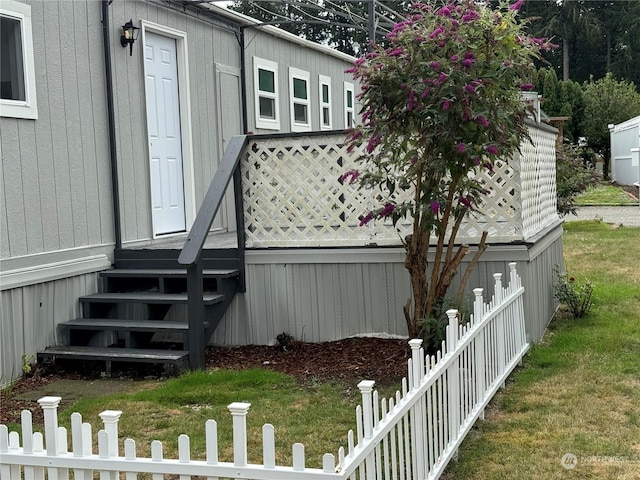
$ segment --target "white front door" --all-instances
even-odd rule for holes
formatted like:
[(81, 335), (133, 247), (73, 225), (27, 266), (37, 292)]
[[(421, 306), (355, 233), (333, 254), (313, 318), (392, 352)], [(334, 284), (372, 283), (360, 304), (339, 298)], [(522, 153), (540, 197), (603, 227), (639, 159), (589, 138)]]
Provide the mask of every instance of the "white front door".
[(145, 34), (145, 62), (146, 102), (150, 155), (150, 182), (153, 231), (156, 235), (186, 231), (181, 135), (179, 93), (176, 46), (175, 39), (149, 32)]

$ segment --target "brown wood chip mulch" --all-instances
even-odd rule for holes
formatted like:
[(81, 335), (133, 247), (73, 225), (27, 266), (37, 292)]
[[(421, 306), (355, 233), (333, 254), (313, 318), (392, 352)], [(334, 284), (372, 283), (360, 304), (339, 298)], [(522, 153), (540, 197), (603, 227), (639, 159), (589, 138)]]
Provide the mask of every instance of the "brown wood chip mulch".
[[(367, 337), (320, 343), (305, 343), (286, 338), (277, 346), (208, 347), (206, 353), (206, 369), (243, 369), (257, 367), (274, 370), (294, 376), (303, 384), (316, 381), (338, 381), (353, 389), (362, 379), (375, 380), (378, 386), (398, 384), (405, 375), (410, 351), (406, 340), (371, 338)], [(31, 373), (20, 378), (10, 388), (0, 391), (0, 423), (19, 423), (22, 409), (38, 410), (37, 403), (19, 398), (25, 393), (42, 387), (59, 379), (91, 380), (100, 377), (105, 364), (91, 364), (87, 362), (80, 371), (69, 365), (37, 366)], [(114, 364), (114, 375), (123, 378), (157, 377), (162, 375), (161, 369), (127, 365), (124, 370), (116, 371), (118, 364)]]

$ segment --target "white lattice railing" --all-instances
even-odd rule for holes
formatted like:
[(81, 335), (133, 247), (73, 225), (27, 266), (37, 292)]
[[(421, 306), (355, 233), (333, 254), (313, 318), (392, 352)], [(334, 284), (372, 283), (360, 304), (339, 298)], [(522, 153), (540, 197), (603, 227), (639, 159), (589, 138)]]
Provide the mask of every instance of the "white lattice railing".
[[(374, 190), (358, 190), (355, 186), (340, 182), (339, 177), (348, 170), (356, 167), (356, 159), (362, 152), (355, 150), (349, 153), (344, 145), (344, 133), (323, 135), (260, 137), (251, 138), (241, 161), (246, 241), (246, 247), (327, 246), (399, 245), (399, 238), (411, 233), (410, 221), (401, 222), (395, 227), (389, 222), (375, 221), (364, 227), (359, 226), (361, 216), (376, 205)], [(534, 145), (526, 141), (522, 145), (522, 155), (517, 154), (508, 162), (498, 161), (492, 173), (485, 170), (477, 174), (490, 192), (479, 212), (467, 216), (457, 237), (461, 243), (477, 244), (484, 230), (488, 230), (490, 242), (497, 243), (527, 240), (548, 226), (559, 220), (556, 210), (555, 175), (555, 129), (531, 122), (528, 129)]]
[[(138, 456), (135, 440), (120, 441), (117, 424), (123, 412), (108, 410), (99, 414), (105, 427), (94, 435), (90, 423), (84, 423), (79, 413), (71, 414), (71, 432), (58, 424), (57, 410), (61, 397), (45, 397), (39, 400), (44, 415), (44, 434), (33, 428), (31, 412), (23, 410), (21, 434), (0, 424), (0, 480), (39, 479), (67, 479), (71, 469), (75, 479), (136, 479), (138, 473), (152, 473), (154, 479), (170, 474), (185, 480), (192, 478), (228, 478), (252, 480), (343, 480), (358, 478), (373, 480), (422, 480), (439, 478), (476, 420), (484, 416), (484, 409), (529, 348), (526, 338), (523, 307), (523, 288), (514, 263), (510, 263), (509, 286), (502, 287), (502, 274), (495, 273), (494, 295), (488, 303), (484, 302), (482, 288), (474, 289), (475, 299), (470, 322), (461, 326), (455, 309), (447, 311), (449, 322), (441, 351), (435, 356), (426, 356), (419, 339), (409, 341), (412, 351), (407, 377), (403, 379), (401, 389), (391, 398), (379, 398), (372, 380), (363, 380), (358, 386), (362, 394), (362, 404), (356, 408), (356, 429), (347, 433), (347, 448), (341, 447), (335, 455), (327, 453), (322, 456), (322, 469), (306, 467), (305, 447), (299, 443), (292, 445), (292, 466), (276, 465), (275, 431), (272, 424), (264, 424), (262, 432), (262, 465), (248, 461), (246, 419), (250, 407), (249, 403), (233, 403), (227, 406), (233, 418), (233, 446), (219, 443), (216, 420), (210, 419), (205, 424), (206, 452), (192, 452), (187, 434), (178, 436), (178, 459), (164, 458), (162, 442), (156, 440), (151, 443), (151, 458)], [(233, 462), (220, 461), (219, 452), (233, 452)], [(192, 453), (205, 459), (192, 460)]]

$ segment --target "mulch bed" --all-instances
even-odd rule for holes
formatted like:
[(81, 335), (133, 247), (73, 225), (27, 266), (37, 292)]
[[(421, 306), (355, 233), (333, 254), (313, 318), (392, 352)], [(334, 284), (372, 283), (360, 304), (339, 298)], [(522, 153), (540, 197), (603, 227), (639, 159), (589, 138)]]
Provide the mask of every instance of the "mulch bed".
[(636, 199), (638, 199), (639, 190), (637, 186), (631, 185), (626, 185), (618, 184), (617, 182), (613, 182), (613, 185), (621, 188), (627, 193), (631, 196)]
[[(338, 341), (321, 343), (304, 343), (287, 337), (277, 346), (208, 347), (206, 353), (206, 368), (210, 370), (217, 369), (243, 369), (257, 367), (274, 370), (294, 376), (302, 384), (318, 381), (338, 381), (354, 389), (362, 379), (375, 380), (378, 386), (398, 384), (405, 375), (410, 351), (406, 340), (371, 338), (351, 338)], [(20, 378), (11, 387), (0, 392), (0, 423), (19, 423), (21, 410), (28, 409), (34, 413), (34, 422), (39, 423), (39, 406), (36, 401), (17, 398), (22, 394), (42, 387), (61, 379), (93, 380), (100, 377), (104, 369), (104, 362), (84, 362), (79, 365), (74, 364), (37, 366), (31, 373)], [(153, 378), (162, 376), (162, 370), (146, 366), (120, 365), (120, 370), (115, 370), (119, 365), (115, 362), (113, 375), (122, 378)]]

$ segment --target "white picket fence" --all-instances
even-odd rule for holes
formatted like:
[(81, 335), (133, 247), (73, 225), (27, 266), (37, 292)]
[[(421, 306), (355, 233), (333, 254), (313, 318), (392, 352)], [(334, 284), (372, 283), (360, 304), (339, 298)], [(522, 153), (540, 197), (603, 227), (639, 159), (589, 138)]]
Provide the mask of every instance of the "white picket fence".
[(525, 336), (522, 296), (524, 291), (514, 263), (510, 263), (509, 286), (503, 287), (500, 273), (494, 274), (496, 292), (488, 304), (483, 302), (482, 289), (476, 289), (473, 313), (468, 324), (460, 325), (457, 310), (448, 310), (449, 323), (441, 352), (436, 357), (424, 355), (421, 340), (409, 340), (413, 355), (408, 362), (408, 374), (394, 398), (380, 400), (373, 381), (363, 381), (358, 385), (362, 395), (362, 405), (356, 408), (356, 432), (348, 432), (347, 448), (341, 447), (336, 458), (331, 454), (324, 454), (321, 469), (306, 468), (303, 444), (294, 443), (292, 466), (276, 466), (274, 427), (268, 423), (263, 426), (263, 464), (248, 464), (246, 420), (250, 403), (233, 403), (228, 406), (233, 418), (233, 462), (218, 462), (217, 424), (213, 419), (206, 422), (206, 460), (192, 460), (188, 435), (181, 435), (178, 440), (179, 459), (164, 459), (161, 441), (151, 443), (151, 458), (137, 458), (135, 440), (125, 439), (122, 453), (119, 448), (118, 423), (121, 411), (105, 411), (100, 414), (105, 426), (97, 435), (97, 454), (92, 442), (91, 426), (77, 413), (71, 415), (71, 449), (70, 453), (66, 428), (58, 426), (57, 410), (61, 397), (45, 397), (39, 400), (44, 412), (45, 433), (33, 432), (31, 412), (22, 411), (22, 446), (18, 432), (8, 432), (6, 425), (0, 425), (0, 480), (37, 480), (47, 478), (51, 480), (68, 479), (71, 471), (75, 480), (93, 479), (97, 471), (101, 480), (136, 479), (139, 473), (151, 473), (153, 480), (160, 480), (167, 474), (177, 475), (183, 480), (196, 476), (210, 480), (222, 478), (268, 480), (341, 479), (392, 480), (437, 479), (457, 452), (460, 444), (477, 419), (484, 417), (484, 409), (529, 348)]

